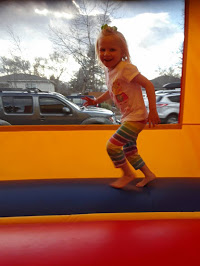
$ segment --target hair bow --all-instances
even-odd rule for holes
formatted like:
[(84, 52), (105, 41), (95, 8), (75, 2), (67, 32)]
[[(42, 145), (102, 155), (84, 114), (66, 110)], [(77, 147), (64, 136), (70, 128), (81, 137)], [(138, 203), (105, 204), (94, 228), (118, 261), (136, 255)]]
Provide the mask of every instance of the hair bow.
[(117, 27), (115, 26), (112, 27), (107, 25), (108, 24), (105, 24), (101, 26), (101, 30), (107, 29), (108, 27), (114, 31), (117, 31)]

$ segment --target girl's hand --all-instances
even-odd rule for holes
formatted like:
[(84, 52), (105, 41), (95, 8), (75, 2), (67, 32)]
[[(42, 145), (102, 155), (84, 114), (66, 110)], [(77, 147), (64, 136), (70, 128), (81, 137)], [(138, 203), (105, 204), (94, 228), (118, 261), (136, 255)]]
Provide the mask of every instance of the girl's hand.
[(153, 110), (150, 110), (148, 118), (149, 126), (149, 128), (151, 128), (151, 124), (152, 124), (154, 128), (155, 126), (155, 125), (160, 123), (161, 122), (156, 109), (151, 109)]
[(87, 106), (92, 105), (96, 105), (96, 101), (86, 96), (82, 98), (82, 99), (86, 101), (83, 105), (87, 107)]

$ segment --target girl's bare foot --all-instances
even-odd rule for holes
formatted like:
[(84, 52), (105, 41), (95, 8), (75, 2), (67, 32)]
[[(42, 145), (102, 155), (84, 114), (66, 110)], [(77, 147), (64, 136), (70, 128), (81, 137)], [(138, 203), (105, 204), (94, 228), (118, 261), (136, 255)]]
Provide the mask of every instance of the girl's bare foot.
[(140, 188), (145, 186), (150, 182), (156, 179), (156, 177), (154, 174), (151, 176), (145, 177), (142, 181), (137, 183), (136, 186), (137, 187), (139, 187)]
[(135, 179), (135, 175), (130, 175), (132, 176), (123, 176), (112, 183), (109, 185), (112, 186), (114, 188), (118, 188), (118, 189), (122, 188), (132, 181), (133, 180)]

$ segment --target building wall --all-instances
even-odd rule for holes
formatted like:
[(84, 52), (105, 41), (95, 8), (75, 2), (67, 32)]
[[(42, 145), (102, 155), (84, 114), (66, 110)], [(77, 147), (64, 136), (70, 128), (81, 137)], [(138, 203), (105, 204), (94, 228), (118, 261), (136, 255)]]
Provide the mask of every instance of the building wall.
[[(121, 175), (120, 170), (114, 168), (105, 150), (105, 146), (107, 141), (114, 131), (111, 127), (104, 127), (100, 130), (93, 129), (93, 127), (88, 126), (80, 127), (57, 126), (53, 127), (36, 127), (28, 130), (24, 127), (14, 127), (10, 130), (1, 128), (0, 138), (1, 140), (0, 180), (13, 179), (73, 178), (116, 177)], [(200, 177), (200, 107), (199, 103), (200, 95), (199, 85), (198, 87), (200, 72), (199, 64), (200, 56), (200, 19), (199, 15), (200, 5), (200, 1), (196, 0), (190, 0), (188, 10), (189, 17), (186, 36), (187, 48), (187, 53), (184, 54), (184, 59), (185, 65), (183, 79), (183, 96), (181, 104), (182, 114), (181, 120), (182, 124), (182, 128), (172, 127), (165, 127), (159, 126), (155, 129), (150, 129), (146, 128), (141, 134), (138, 141), (138, 145), (141, 155), (152, 170), (156, 173), (158, 177)], [(137, 176), (142, 176), (139, 172)]]
[(43, 90), (41, 91), (45, 91), (54, 92), (55, 90), (55, 86), (50, 82), (48, 83), (38, 83), (38, 89)]

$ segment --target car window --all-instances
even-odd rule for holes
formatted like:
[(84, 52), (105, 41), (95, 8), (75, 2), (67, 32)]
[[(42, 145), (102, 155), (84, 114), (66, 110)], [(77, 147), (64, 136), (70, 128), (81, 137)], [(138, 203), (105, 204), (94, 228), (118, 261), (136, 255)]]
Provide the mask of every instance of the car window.
[(54, 98), (48, 97), (39, 97), (40, 111), (41, 113), (46, 114), (51, 114), (49, 113), (56, 114), (60, 114), (62, 113), (63, 115), (63, 107), (66, 107), (66, 105), (65, 105), (59, 100)]
[(164, 97), (162, 96), (158, 96), (157, 94), (156, 98), (156, 102), (162, 101), (160, 100)]
[(9, 114), (10, 113), (15, 113), (28, 114), (33, 112), (33, 101), (31, 96), (21, 96), (23, 97), (15, 96), (3, 96), (2, 98), (4, 111)]
[(177, 96), (170, 96), (169, 98), (171, 102), (175, 102), (180, 103), (180, 95), (175, 95)]
[[(71, 96), (66, 96), (67, 99), (79, 106), (83, 106), (83, 105), (86, 101), (81, 98), (85, 97), (85, 95), (77, 96), (73, 96), (69, 95)], [(94, 97), (92, 96), (88, 96), (88, 95), (86, 96), (92, 99), (94, 99)]]
[(74, 97), (73, 102), (78, 105), (82, 105), (83, 104), (83, 100), (79, 98), (75, 98)]
[(67, 97), (67, 99), (76, 104), (80, 106), (82, 106), (85, 101), (80, 98), (76, 97), (78, 98), (74, 97)]

